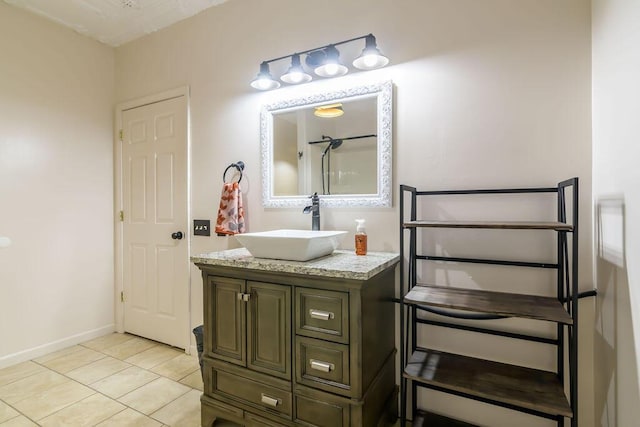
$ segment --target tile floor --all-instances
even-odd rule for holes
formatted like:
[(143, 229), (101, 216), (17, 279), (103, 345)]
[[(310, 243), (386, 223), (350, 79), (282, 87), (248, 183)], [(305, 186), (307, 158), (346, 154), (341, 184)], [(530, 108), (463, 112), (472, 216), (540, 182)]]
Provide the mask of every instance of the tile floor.
[[(114, 333), (0, 370), (0, 427), (30, 427), (34, 426), (55, 427), (200, 427), (200, 397), (203, 387), (197, 356), (186, 355), (183, 351), (152, 341), (131, 335)], [(235, 424), (220, 421), (216, 426), (227, 427)]]
[(159, 343), (131, 335), (114, 333), (25, 362), (0, 370), (0, 427), (48, 426), (153, 427), (171, 426), (184, 427), (200, 426), (200, 398), (203, 388), (197, 355), (189, 356), (182, 351)]

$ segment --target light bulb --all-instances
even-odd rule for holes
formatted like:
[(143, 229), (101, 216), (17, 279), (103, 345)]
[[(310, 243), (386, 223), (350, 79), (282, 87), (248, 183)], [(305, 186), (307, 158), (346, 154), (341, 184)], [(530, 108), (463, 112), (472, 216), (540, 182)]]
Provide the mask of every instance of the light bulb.
[(278, 88), (281, 85), (276, 81), (268, 78), (262, 77), (255, 80), (251, 83), (251, 86), (257, 89), (262, 90), (266, 90)]
[(337, 74), (339, 70), (338, 68), (338, 64), (327, 64), (324, 69), (326, 74), (330, 76), (333, 76)]

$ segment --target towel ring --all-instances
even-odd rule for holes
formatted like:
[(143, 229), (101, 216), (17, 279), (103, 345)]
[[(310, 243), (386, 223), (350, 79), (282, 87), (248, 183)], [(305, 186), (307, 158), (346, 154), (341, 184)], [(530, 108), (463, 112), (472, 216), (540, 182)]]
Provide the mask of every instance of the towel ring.
[(239, 183), (241, 180), (243, 176), (243, 172), (245, 165), (243, 161), (238, 161), (238, 162), (230, 164), (225, 170), (223, 173), (223, 183), (226, 183), (226, 175), (227, 171), (231, 168), (235, 168), (240, 174), (240, 177), (237, 182)]

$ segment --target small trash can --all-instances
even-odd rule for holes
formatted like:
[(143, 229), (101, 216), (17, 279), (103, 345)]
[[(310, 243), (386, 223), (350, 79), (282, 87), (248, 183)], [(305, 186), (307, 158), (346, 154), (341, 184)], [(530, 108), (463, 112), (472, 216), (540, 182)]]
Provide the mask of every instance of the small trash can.
[(193, 333), (195, 337), (197, 346), (198, 358), (200, 366), (201, 374), (204, 380), (202, 355), (204, 350), (203, 333), (203, 325), (199, 325), (193, 329)]

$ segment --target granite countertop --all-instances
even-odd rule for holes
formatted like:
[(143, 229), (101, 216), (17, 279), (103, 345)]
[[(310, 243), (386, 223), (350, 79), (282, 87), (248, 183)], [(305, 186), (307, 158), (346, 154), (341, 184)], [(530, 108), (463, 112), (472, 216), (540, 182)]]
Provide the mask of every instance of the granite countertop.
[(197, 264), (243, 268), (252, 270), (290, 273), (335, 278), (342, 278), (358, 280), (367, 280), (378, 273), (395, 264), (399, 261), (399, 253), (375, 252), (369, 252), (364, 256), (358, 256), (351, 250), (336, 250), (330, 255), (303, 262), (260, 258), (255, 258), (244, 247), (217, 252), (199, 254), (191, 257), (191, 261)]

